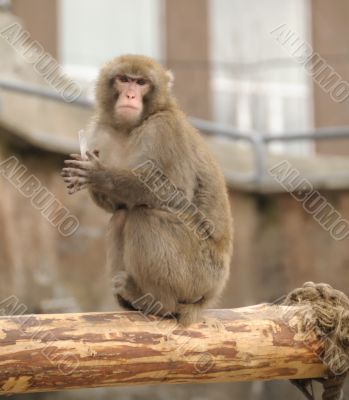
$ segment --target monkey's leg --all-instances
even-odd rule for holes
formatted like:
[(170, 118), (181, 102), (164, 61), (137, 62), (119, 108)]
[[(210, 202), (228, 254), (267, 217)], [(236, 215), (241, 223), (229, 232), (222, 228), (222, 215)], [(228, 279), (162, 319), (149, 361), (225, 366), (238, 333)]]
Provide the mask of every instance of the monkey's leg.
[(178, 314), (181, 321), (186, 324), (196, 319), (202, 308), (207, 306), (219, 293), (228, 274), (228, 266), (224, 264), (223, 257), (216, 257), (216, 252), (209, 248), (208, 241), (201, 240), (194, 235), (192, 231), (173, 214), (163, 211), (151, 209), (140, 208), (131, 211), (125, 226), (125, 245), (124, 260), (126, 269), (134, 279), (144, 296), (152, 297), (154, 303), (160, 304), (162, 308), (159, 314)]
[(114, 276), (113, 281), (113, 292), (115, 299), (121, 307), (127, 310), (143, 310), (144, 304), (143, 295), (132, 277), (128, 275), (126, 271), (120, 271)]
[(113, 214), (109, 222), (108, 233), (107, 260), (107, 268), (112, 276), (113, 294), (117, 302), (123, 307), (129, 309), (132, 307), (128, 305), (126, 298), (123, 305), (122, 302), (121, 297), (125, 290), (129, 273), (126, 272), (124, 261), (124, 228), (127, 217), (127, 210), (119, 210)]
[[(113, 294), (118, 304), (122, 307), (129, 310), (141, 310), (145, 313), (151, 313), (152, 307), (152, 299), (145, 295), (136, 283), (127, 269), (124, 261), (125, 249), (125, 236), (124, 234), (125, 226), (128, 216), (128, 210), (118, 210), (112, 217), (109, 223), (108, 240), (108, 251), (107, 255), (108, 269), (110, 270), (113, 277), (112, 281), (113, 285)], [(132, 247), (132, 240), (130, 243)]]
[(186, 326), (198, 321), (202, 310), (214, 306), (217, 301), (227, 279), (228, 275), (228, 266), (224, 267), (223, 264), (220, 273), (212, 273), (212, 264), (208, 263), (207, 266), (207, 276), (210, 281), (204, 280), (201, 281), (201, 288), (202, 295), (198, 298), (189, 297), (189, 300), (179, 300), (178, 303), (176, 316), (181, 325)]

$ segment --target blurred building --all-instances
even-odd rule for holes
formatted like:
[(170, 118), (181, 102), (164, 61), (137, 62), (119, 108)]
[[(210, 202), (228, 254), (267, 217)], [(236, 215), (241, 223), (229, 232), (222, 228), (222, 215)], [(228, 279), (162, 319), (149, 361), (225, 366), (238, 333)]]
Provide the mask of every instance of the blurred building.
[[(314, 81), (312, 75), (285, 50), (272, 34), (280, 25), (288, 27), (324, 57), (340, 74), (343, 79), (349, 79), (349, 7), (346, 1), (309, 0), (161, 0), (0, 0), (0, 6), (7, 7), (13, 12), (0, 13), (0, 30), (18, 20), (42, 46), (57, 59), (67, 73), (82, 84), (89, 95), (93, 94), (95, 76), (101, 64), (114, 56), (125, 53), (141, 53), (153, 57), (174, 71), (176, 79), (174, 90), (179, 102), (187, 114), (220, 123), (251, 134), (258, 132), (269, 134), (299, 133), (317, 127), (349, 125), (348, 101), (337, 103)], [(114, 308), (108, 275), (104, 269), (104, 234), (108, 216), (92, 204), (86, 192), (68, 197), (59, 174), (65, 154), (77, 150), (77, 133), (91, 116), (91, 108), (61, 103), (52, 99), (5, 89), (0, 91), (0, 161), (14, 155), (80, 220), (80, 229), (71, 237), (62, 237), (17, 189), (5, 179), (0, 179), (0, 291), (1, 298), (14, 293), (34, 312), (57, 312), (110, 310)], [(349, 271), (348, 239), (334, 240), (309, 212), (277, 183), (268, 187), (254, 181), (247, 184), (231, 179), (233, 174), (258, 169), (252, 148), (230, 139), (214, 137), (206, 138), (227, 177), (235, 224), (235, 249), (230, 280), (221, 303), (221, 307), (233, 307), (273, 300), (307, 280), (325, 281), (342, 290), (347, 290)], [(266, 150), (266, 169), (285, 159), (306, 176), (312, 176), (314, 185), (347, 222), (349, 218), (349, 144), (347, 139), (339, 141), (297, 141), (290, 144), (280, 140)], [(88, 399), (116, 397), (130, 400), (146, 398), (159, 399), (204, 400), (301, 398), (287, 382), (255, 382), (251, 384), (194, 385), (140, 388), (91, 390), (60, 394), (36, 395), (34, 399)], [(50, 87), (6, 41), (0, 40), (0, 79)]]
[[(321, 53), (340, 72), (343, 79), (349, 78), (348, 63), (343, 63), (343, 59), (348, 51), (347, 26), (348, 8), (345, 0), (336, 0), (336, 7), (332, 7), (326, 0), (298, 0), (283, 2), (272, 0), (263, 3), (263, 8), (258, 0), (174, 0), (105, 0), (101, 2), (93, 0), (12, 0), (13, 10), (24, 22), (30, 32), (64, 67), (71, 76), (88, 84), (93, 81), (101, 64), (116, 55), (127, 53), (146, 54), (162, 62), (174, 70), (177, 77), (176, 94), (188, 114), (228, 124), (244, 130), (256, 130), (273, 133), (289, 131), (304, 131), (316, 126), (336, 126), (347, 124), (347, 104), (334, 103), (326, 92), (314, 84), (311, 76), (302, 65), (288, 55), (283, 47), (272, 36), (271, 32), (283, 23)], [(297, 154), (313, 152), (314, 146), (310, 143), (302, 142), (290, 145), (279, 143), (273, 145), (274, 150), (287, 150)], [(317, 145), (318, 150), (325, 152), (347, 152), (348, 142), (337, 142)]]

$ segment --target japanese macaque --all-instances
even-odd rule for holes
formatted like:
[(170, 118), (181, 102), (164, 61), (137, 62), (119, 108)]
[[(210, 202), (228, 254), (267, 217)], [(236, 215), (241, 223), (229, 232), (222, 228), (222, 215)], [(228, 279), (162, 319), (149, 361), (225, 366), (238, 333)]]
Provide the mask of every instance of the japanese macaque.
[(202, 309), (213, 305), (218, 298), (228, 278), (232, 248), (232, 223), (227, 192), (223, 175), (200, 134), (193, 128), (179, 108), (171, 92), (173, 76), (153, 60), (143, 56), (128, 55), (114, 58), (102, 68), (96, 85), (96, 115), (87, 130), (88, 150), (85, 157), (73, 153), (62, 172), (70, 194), (87, 188), (96, 204), (112, 214), (109, 227), (107, 260), (113, 274), (114, 292), (116, 300), (123, 308), (136, 310), (165, 317), (175, 317), (184, 327), (197, 321)]

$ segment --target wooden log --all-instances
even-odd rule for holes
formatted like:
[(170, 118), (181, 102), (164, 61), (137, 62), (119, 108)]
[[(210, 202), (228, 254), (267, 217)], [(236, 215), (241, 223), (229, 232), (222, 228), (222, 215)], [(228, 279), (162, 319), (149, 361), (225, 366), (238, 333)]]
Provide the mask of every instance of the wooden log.
[(86, 313), (76, 314), (30, 315), (0, 317), (0, 394), (51, 391), (76, 388), (174, 383), (244, 381), (319, 377), (324, 375), (324, 367), (316, 353), (321, 352), (321, 343), (317, 342), (312, 332), (299, 333), (294, 309), (267, 305), (259, 305), (240, 309), (208, 310), (201, 322), (185, 329), (178, 326), (174, 320), (160, 320), (155, 317), (144, 316), (137, 312)]

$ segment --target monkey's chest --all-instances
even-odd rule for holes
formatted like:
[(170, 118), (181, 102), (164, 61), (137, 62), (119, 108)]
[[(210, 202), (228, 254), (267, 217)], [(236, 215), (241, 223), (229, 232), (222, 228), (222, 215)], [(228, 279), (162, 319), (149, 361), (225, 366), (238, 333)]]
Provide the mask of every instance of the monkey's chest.
[(129, 146), (125, 143), (121, 143), (117, 140), (113, 140), (103, 147), (100, 152), (100, 158), (102, 162), (111, 167), (118, 168), (128, 168), (130, 161), (130, 153)]

